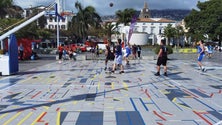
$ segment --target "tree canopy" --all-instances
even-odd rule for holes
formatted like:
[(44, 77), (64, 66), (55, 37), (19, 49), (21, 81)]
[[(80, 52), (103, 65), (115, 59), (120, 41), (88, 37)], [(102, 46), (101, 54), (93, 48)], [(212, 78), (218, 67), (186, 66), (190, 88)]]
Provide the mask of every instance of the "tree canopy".
[(217, 39), (220, 40), (221, 40), (222, 36), (222, 4), (221, 0), (208, 0), (210, 1), (202, 2), (198, 2), (197, 7), (199, 9), (193, 9), (190, 14), (186, 17), (185, 16), (186, 27), (187, 27), (189, 31), (188, 32), (189, 36), (193, 37), (195, 40), (202, 39), (206, 36), (206, 34), (213, 40)]
[(71, 30), (73, 30), (79, 37), (83, 38), (87, 36), (87, 31), (88, 31), (90, 27), (96, 28), (100, 27), (100, 23), (102, 22), (101, 18), (97, 12), (96, 11), (94, 7), (90, 6), (88, 6), (84, 8), (82, 7), (81, 3), (77, 2), (76, 1), (75, 6), (78, 11), (76, 15), (76, 16), (73, 17), (71, 25)]
[(132, 18), (136, 12), (137, 11), (131, 8), (127, 8), (123, 10), (118, 10), (116, 13), (116, 15), (118, 19), (118, 23), (122, 23), (126, 26), (127, 24), (128, 26), (130, 21), (131, 23)]

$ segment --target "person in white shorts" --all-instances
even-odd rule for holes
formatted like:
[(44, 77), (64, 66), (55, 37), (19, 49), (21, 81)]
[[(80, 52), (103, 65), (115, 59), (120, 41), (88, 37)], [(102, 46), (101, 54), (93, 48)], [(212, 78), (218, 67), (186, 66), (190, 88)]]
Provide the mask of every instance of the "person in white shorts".
[(121, 69), (122, 70), (118, 73), (122, 74), (120, 73), (124, 73), (124, 68), (122, 64), (122, 50), (121, 43), (121, 39), (118, 39), (117, 45), (118, 44), (115, 49), (115, 56), (113, 68), (111, 72), (114, 73), (117, 65), (119, 65)]

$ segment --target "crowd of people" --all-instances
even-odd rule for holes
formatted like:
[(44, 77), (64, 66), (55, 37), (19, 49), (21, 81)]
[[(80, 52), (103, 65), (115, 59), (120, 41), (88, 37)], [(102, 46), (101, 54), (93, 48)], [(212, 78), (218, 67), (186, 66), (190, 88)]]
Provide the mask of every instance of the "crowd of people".
[[(132, 46), (129, 44), (125, 44), (123, 47), (122, 40), (120, 39), (118, 39), (118, 41), (116, 45), (112, 46), (108, 44), (106, 45), (105, 56), (105, 66), (104, 70), (107, 70), (107, 68), (109, 72), (114, 73), (118, 69), (120, 69), (119, 73), (121, 74), (124, 73), (124, 65), (123, 61), (125, 61), (125, 65), (130, 65), (130, 59), (139, 59), (143, 58), (141, 56), (142, 49), (140, 45), (137, 45), (133, 44)], [(157, 68), (157, 72), (153, 75), (160, 76), (160, 72), (161, 66), (162, 65), (164, 70), (163, 73), (164, 76), (168, 76), (167, 72), (168, 48), (167, 48), (164, 40), (161, 40), (160, 44), (160, 48), (157, 57), (158, 57), (157, 60), (156, 64)], [(203, 40), (199, 40), (197, 48), (198, 52), (197, 63), (200, 69), (204, 72), (206, 72), (206, 68), (205, 67), (202, 63), (202, 61), (205, 56), (205, 53), (210, 59), (212, 56), (212, 54), (215, 49), (210, 45), (206, 45), (205, 47)], [(64, 49), (64, 45), (60, 45), (58, 48), (59, 56), (59, 63), (61, 63), (61, 60), (65, 58), (72, 59), (76, 60), (75, 55), (76, 57), (76, 53), (71, 50), (73, 49)], [(96, 53), (96, 55), (99, 55), (99, 48), (97, 45), (94, 50), (94, 53)], [(109, 61), (111, 62), (112, 61), (113, 62), (111, 67), (108, 67), (108, 63)]]
[[(104, 70), (107, 70), (108, 68), (108, 61), (111, 60), (109, 61), (114, 61), (112, 69), (109, 70), (113, 73), (114, 73), (118, 66), (119, 68), (120, 66), (120, 72), (118, 73), (124, 73), (124, 67), (123, 60), (125, 60), (125, 65), (129, 65), (130, 64), (129, 61), (130, 55), (132, 59), (141, 59), (141, 50), (142, 50), (140, 45), (135, 45), (135, 44), (131, 46), (128, 44), (124, 44), (126, 45), (122, 46), (122, 40), (120, 39), (118, 39), (117, 45), (114, 46), (112, 50), (111, 51), (111, 47), (108, 43), (108, 45), (106, 45), (105, 55), (106, 57), (105, 62), (105, 66)], [(131, 55), (132, 53), (132, 57)]]

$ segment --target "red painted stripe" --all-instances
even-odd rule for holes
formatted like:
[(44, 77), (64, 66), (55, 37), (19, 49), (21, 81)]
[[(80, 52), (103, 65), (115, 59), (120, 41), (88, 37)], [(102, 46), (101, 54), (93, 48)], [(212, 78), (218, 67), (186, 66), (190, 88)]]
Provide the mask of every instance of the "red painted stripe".
[(213, 97), (214, 95), (215, 94), (211, 93), (210, 97)]
[(157, 125), (164, 125), (161, 123), (157, 122)]
[(58, 112), (60, 109), (61, 108), (57, 108), (56, 111)]
[(164, 121), (166, 121), (166, 119), (155, 111), (153, 111), (154, 114)]
[(168, 115), (172, 116), (173, 114), (165, 112), (161, 112), (163, 113), (167, 115)]
[(222, 90), (219, 90), (220, 95), (222, 92)]
[(46, 112), (44, 112), (41, 117), (36, 121), (39, 122), (43, 122), (45, 121), (41, 119), (48, 113)]
[(50, 97), (51, 98), (53, 98), (58, 91), (60, 89), (57, 89), (57, 91), (53, 93)]
[(207, 123), (210, 125), (214, 125), (212, 123), (205, 118), (199, 113), (195, 111), (192, 111), (201, 118)]
[(187, 90), (183, 90), (184, 92), (194, 97), (199, 98), (199, 97), (188, 91)]
[(145, 91), (145, 93), (149, 99), (150, 98), (152, 97), (149, 95), (147, 88)]
[(39, 92), (32, 96), (31, 99), (35, 98), (35, 97), (41, 93), (43, 91), (39, 91)]
[(205, 93), (207, 92), (199, 88), (198, 89), (199, 91), (203, 93)]
[(36, 110), (36, 108), (31, 108), (34, 110)]

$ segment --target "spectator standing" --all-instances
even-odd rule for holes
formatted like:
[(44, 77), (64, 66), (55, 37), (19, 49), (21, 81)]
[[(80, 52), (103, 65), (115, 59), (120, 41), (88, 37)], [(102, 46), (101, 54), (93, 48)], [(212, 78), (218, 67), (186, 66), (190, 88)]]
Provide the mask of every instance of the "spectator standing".
[(135, 59), (138, 58), (136, 56), (137, 50), (137, 46), (134, 44), (132, 47), (132, 52), (134, 60)]
[(63, 62), (62, 61), (62, 58), (64, 49), (64, 45), (63, 44), (58, 47), (59, 57), (59, 63)]
[(141, 57), (141, 46), (139, 44), (137, 47), (137, 52), (139, 60)]
[(19, 47), (20, 60), (23, 60), (24, 48), (22, 44), (22, 42)]

